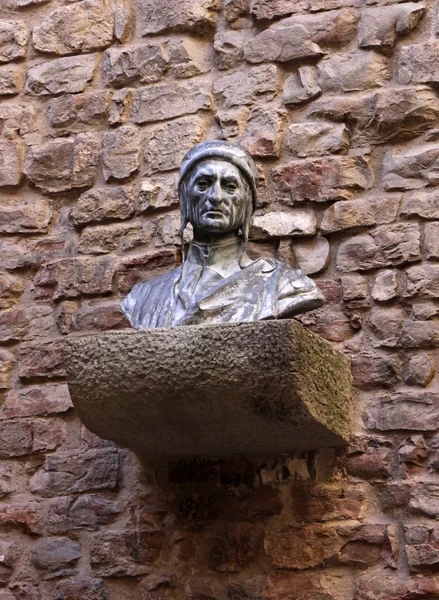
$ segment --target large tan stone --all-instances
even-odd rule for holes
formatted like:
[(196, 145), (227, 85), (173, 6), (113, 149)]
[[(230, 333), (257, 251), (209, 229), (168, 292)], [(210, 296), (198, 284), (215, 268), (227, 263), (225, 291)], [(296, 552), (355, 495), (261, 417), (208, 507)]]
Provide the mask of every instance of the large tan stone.
[(23, 166), (23, 148), (18, 144), (14, 142), (0, 141), (0, 186), (14, 186), (19, 184), (21, 179)]
[(12, 21), (0, 20), (0, 63), (4, 63), (24, 57), (26, 54), (28, 38), (28, 29), (23, 21)]
[(75, 93), (82, 92), (93, 77), (95, 66), (95, 61), (94, 56), (86, 55), (88, 56), (79, 56), (62, 58), (42, 63), (29, 69), (27, 78), (25, 92), (39, 96), (64, 93)]
[(33, 29), (33, 43), (36, 49), (43, 52), (65, 55), (89, 51), (106, 47), (112, 43), (114, 28), (114, 13), (111, 2), (104, 0), (84, 0), (71, 6), (64, 6), (55, 10), (37, 26)]
[(86, 427), (97, 434), (148, 455), (180, 456), (202, 454), (217, 456), (238, 454), (254, 455), (343, 445), (348, 437), (351, 377), (348, 359), (322, 339), (306, 330), (293, 319), (263, 322), (106, 333), (98, 336), (70, 337), (66, 342), (68, 381), (73, 402)]
[(158, 33), (168, 30), (195, 30), (199, 32), (210, 28), (215, 24), (217, 20), (219, 4), (217, 0), (167, 0), (167, 2), (158, 2), (155, 0), (140, 0), (140, 4), (143, 26), (142, 31), (142, 35)]

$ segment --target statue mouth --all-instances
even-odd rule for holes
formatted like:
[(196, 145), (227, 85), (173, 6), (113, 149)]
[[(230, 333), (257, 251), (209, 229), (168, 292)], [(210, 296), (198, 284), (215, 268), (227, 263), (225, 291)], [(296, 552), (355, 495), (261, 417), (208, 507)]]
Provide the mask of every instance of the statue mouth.
[(204, 216), (207, 217), (224, 217), (226, 216), (225, 213), (219, 210), (208, 210), (210, 211), (206, 212)]

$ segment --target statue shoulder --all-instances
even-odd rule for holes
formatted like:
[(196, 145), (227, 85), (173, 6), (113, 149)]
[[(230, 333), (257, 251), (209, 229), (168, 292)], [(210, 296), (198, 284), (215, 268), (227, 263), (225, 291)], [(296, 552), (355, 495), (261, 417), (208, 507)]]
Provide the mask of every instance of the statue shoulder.
[(175, 283), (181, 275), (181, 267), (179, 267), (163, 275), (153, 279), (135, 284), (130, 292), (122, 301), (120, 305), (122, 310), (134, 327), (139, 327), (142, 316), (147, 310), (149, 305), (157, 306), (160, 301), (164, 301), (170, 297), (173, 293)]

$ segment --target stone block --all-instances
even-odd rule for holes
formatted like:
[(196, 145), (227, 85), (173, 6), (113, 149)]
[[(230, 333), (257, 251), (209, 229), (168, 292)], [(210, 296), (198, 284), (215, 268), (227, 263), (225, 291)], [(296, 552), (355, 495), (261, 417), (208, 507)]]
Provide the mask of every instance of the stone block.
[(86, 192), (80, 196), (76, 204), (71, 213), (71, 217), (74, 224), (79, 226), (115, 220), (124, 220), (133, 216), (134, 211), (132, 195), (132, 191), (130, 187), (115, 186), (117, 187), (99, 188), (95, 188)]
[(419, 320), (415, 321), (405, 320), (403, 327), (403, 333), (402, 344), (403, 348), (434, 348), (439, 346), (439, 323), (436, 321), (425, 321)]
[(351, 201), (339, 202), (332, 205), (325, 211), (321, 225), (321, 230), (324, 234), (347, 230), (358, 227), (371, 226), (385, 224), (394, 222), (396, 219), (400, 202), (400, 196), (385, 196), (378, 198), (374, 196), (369, 198), (363, 198)]
[(146, 246), (153, 240), (154, 230), (154, 225), (150, 222), (133, 222), (125, 224), (114, 224), (105, 226), (89, 227), (82, 231), (78, 249), (81, 254), (104, 254), (112, 252), (123, 254), (128, 251)]
[(437, 168), (437, 160), (439, 156), (439, 144), (427, 145), (413, 147), (406, 150), (388, 151), (385, 155), (383, 163), (383, 182), (385, 189), (390, 190), (399, 189), (406, 190), (419, 189), (429, 186), (437, 186), (439, 183), (439, 171)]
[(128, 118), (128, 114), (130, 110), (135, 89), (124, 88), (113, 93), (111, 99), (108, 120), (110, 125), (122, 124), (127, 122)]
[(115, 130), (104, 133), (102, 141), (102, 164), (103, 174), (106, 180), (116, 179), (119, 180), (126, 179), (138, 170), (140, 157), (140, 132), (138, 128), (133, 126), (125, 125)]
[(214, 46), (216, 54), (216, 62), (219, 69), (231, 69), (236, 67), (244, 60), (244, 44), (248, 37), (248, 31), (232, 31), (218, 32), (215, 37)]
[(405, 273), (406, 277), (404, 296), (408, 298), (415, 296), (427, 299), (432, 299), (439, 298), (439, 265), (433, 264), (425, 264), (423, 265), (418, 265), (408, 268)]
[(80, 52), (84, 53), (107, 47), (112, 43), (114, 31), (114, 11), (112, 7), (112, 3), (108, 3), (103, 0), (85, 0), (70, 6), (65, 6), (58, 8), (53, 11), (33, 29), (33, 43), (36, 49), (42, 52), (60, 55), (68, 55)]
[(386, 302), (399, 296), (398, 289), (398, 284), (397, 271), (389, 269), (385, 269), (378, 272), (372, 287), (371, 295), (373, 299), (379, 302)]
[(216, 24), (218, 16), (218, 3), (214, 0), (170, 0), (166, 3), (159, 4), (154, 0), (141, 0), (140, 5), (140, 9), (142, 17), (142, 35), (154, 34), (163, 32), (168, 30), (175, 31), (197, 31), (198, 33), (210, 29)]
[(30, 561), (35, 568), (55, 573), (58, 576), (64, 574), (62, 570), (70, 568), (76, 564), (81, 556), (81, 548), (80, 544), (65, 537), (47, 538), (37, 543), (31, 552), (30, 557)]
[(105, 294), (112, 291), (112, 283), (116, 265), (114, 257), (101, 257), (95, 258), (80, 257), (76, 258), (69, 258), (51, 262), (41, 267), (34, 277), (35, 294), (36, 298), (45, 299), (70, 299), (85, 295), (94, 295)]
[(427, 131), (437, 123), (439, 112), (439, 102), (437, 97), (430, 89), (396, 88), (378, 90), (372, 94), (364, 96), (353, 95), (349, 96), (337, 96), (322, 99), (311, 105), (308, 111), (309, 116), (329, 119), (338, 122), (346, 122), (350, 124), (352, 144), (363, 146), (371, 143), (378, 144), (396, 140), (408, 140), (416, 137)]
[(71, 402), (67, 386), (64, 384), (48, 384), (50, 385), (28, 387), (11, 390), (1, 407), (0, 412), (0, 420), (19, 417), (29, 417), (46, 415), (64, 413), (72, 408)]
[(224, 12), (227, 20), (230, 22), (236, 21), (237, 19), (241, 19), (245, 18), (248, 14), (250, 9), (250, 0), (225, 0), (224, 5)]
[(196, 115), (191, 117), (187, 116), (167, 123), (156, 125), (143, 132), (145, 171), (148, 176), (159, 171), (166, 171), (178, 168), (184, 155), (195, 144), (201, 142), (208, 128), (208, 122), (201, 115)]
[(47, 116), (52, 126), (66, 126), (75, 122), (92, 124), (102, 121), (106, 118), (110, 101), (111, 93), (108, 91), (96, 91), (87, 93), (80, 95), (64, 95), (58, 98), (51, 100), (48, 104)]
[(408, 600), (412, 597), (421, 600), (428, 600), (439, 594), (439, 585), (436, 578), (432, 577), (407, 577), (403, 579), (398, 575), (389, 574), (387, 570), (376, 570), (375, 572), (359, 577), (355, 585), (353, 600), (363, 600), (369, 597), (375, 600)]
[(0, 208), (0, 233), (42, 233), (46, 232), (52, 216), (52, 206), (50, 201), (43, 197), (31, 197), (25, 200), (15, 197), (3, 198)]
[(428, 386), (434, 378), (436, 371), (434, 363), (431, 356), (426, 352), (421, 352), (412, 356), (406, 364), (405, 375), (405, 383), (422, 387)]
[(169, 60), (164, 43), (155, 43), (151, 42), (140, 46), (135, 46), (128, 48), (113, 48), (106, 51), (104, 57), (104, 78), (107, 84), (113, 85), (119, 87), (125, 86), (137, 81), (142, 84), (146, 84), (158, 82), (163, 78), (169, 67)]
[(370, 417), (368, 421), (367, 426), (372, 429), (377, 429), (381, 431), (403, 430), (416, 431), (433, 431), (438, 428), (439, 416), (439, 411), (435, 398), (436, 394), (433, 392), (421, 391), (411, 391), (404, 391), (396, 392), (389, 396), (385, 396), (378, 399), (370, 408)]
[(269, 62), (275, 61), (282, 62), (323, 56), (328, 48), (335, 46), (340, 47), (345, 45), (354, 38), (356, 31), (356, 22), (358, 18), (356, 11), (346, 10), (335, 13), (325, 13), (317, 15), (308, 15), (294, 16), (277, 22), (254, 37), (245, 44), (244, 53), (246, 60), (252, 63)]
[(264, 65), (249, 68), (244, 70), (239, 70), (218, 79), (214, 82), (214, 91), (216, 102), (223, 108), (251, 104), (258, 98), (268, 101), (273, 99), (278, 87), (278, 73), (275, 65)]
[(19, 94), (22, 90), (23, 86), (23, 78), (22, 71), (18, 68), (7, 68), (5, 67), (0, 69), (0, 96), (11, 96)]
[(339, 124), (335, 125), (319, 122), (306, 122), (302, 123), (295, 123), (289, 126), (287, 136), (287, 144), (294, 156), (298, 157), (317, 156), (329, 154), (346, 154), (349, 146), (349, 133), (344, 124)]
[(23, 290), (23, 283), (21, 278), (6, 272), (0, 272), (0, 309), (7, 309), (12, 307), (18, 302)]
[[(132, 332), (107, 333), (100, 336), (70, 338), (66, 345), (69, 388), (74, 404), (86, 427), (101, 437), (112, 439), (148, 455), (180, 456), (204, 454), (215, 456), (239, 454), (259, 454), (340, 445), (344, 445), (348, 429), (351, 378), (348, 360), (323, 340), (303, 329), (297, 322), (287, 320), (269, 322), (209, 327), (209, 336), (205, 338), (206, 327), (192, 327)], [(184, 347), (184, 373), (179, 373), (175, 350), (182, 343)], [(251, 348), (257, 348), (258, 357), (255, 364), (250, 358)], [(166, 368), (167, 377), (155, 375), (157, 367), (162, 374)], [(180, 403), (183, 390), (188, 402)], [(188, 436), (187, 431), (197, 431), (197, 436)], [(207, 378), (200, 379), (201, 371), (209, 374)], [(172, 346), (170, 360), (164, 358)], [(215, 368), (209, 357), (214, 357)], [(206, 411), (206, 401), (211, 408)], [(103, 413), (102, 402), (107, 407)]]
[(286, 78), (284, 85), (282, 98), (285, 105), (295, 105), (310, 101), (321, 94), (321, 89), (318, 83), (318, 71), (316, 67), (312, 66), (302, 66), (294, 73)]
[(168, 47), (168, 53), (170, 61), (170, 70), (178, 78), (189, 78), (207, 73), (212, 69), (212, 53), (211, 46), (205, 41), (187, 37), (180, 40), (170, 40)]
[(121, 310), (118, 302), (102, 303), (89, 305), (83, 305), (79, 310), (74, 313), (71, 328), (74, 331), (103, 331), (113, 329), (122, 329), (128, 327), (128, 322)]
[(370, 314), (369, 325), (374, 336), (371, 340), (372, 345), (376, 347), (385, 347), (392, 348), (401, 346), (403, 321), (405, 314), (403, 310), (399, 308), (387, 308), (374, 306)]
[(254, 157), (278, 157), (281, 151), (282, 133), (285, 122), (288, 114), (283, 110), (268, 106), (263, 106), (259, 105), (250, 110), (243, 135), (239, 139), (239, 143), (248, 153)]
[(133, 101), (132, 113), (134, 122), (140, 124), (170, 119), (181, 116), (195, 113), (201, 110), (209, 110), (211, 105), (211, 84), (208, 82), (196, 83), (192, 81), (187, 83), (176, 83), (164, 85), (151, 86), (136, 90)]
[(439, 222), (433, 222), (425, 224), (424, 235), (424, 250), (425, 258), (430, 259), (435, 259), (439, 258)]
[(397, 223), (389, 225), (383, 225), (366, 234), (360, 234), (342, 242), (339, 247), (337, 257), (337, 270), (342, 271), (361, 271), (376, 268), (394, 266), (418, 260), (420, 256), (420, 234), (419, 225), (415, 223)]
[(328, 265), (330, 253), (330, 246), (328, 240), (322, 237), (315, 237), (315, 238), (308, 240), (295, 241), (293, 245), (294, 265), (301, 269), (305, 274), (309, 275), (318, 273), (325, 269)]
[(95, 67), (95, 58), (92, 54), (85, 56), (77, 56), (57, 59), (42, 63), (36, 66), (29, 68), (27, 78), (25, 92), (36, 96), (53, 95), (64, 93), (76, 93), (83, 92), (87, 85), (93, 78)]
[(404, 194), (400, 214), (405, 217), (411, 217), (416, 216), (425, 219), (439, 219), (439, 193), (432, 191), (431, 193), (419, 192), (413, 192)]
[(359, 23), (359, 47), (386, 50), (393, 48), (398, 37), (406, 35), (416, 27), (419, 21), (426, 11), (423, 4), (415, 2), (406, 2), (408, 3), (397, 4), (393, 6), (372, 8), (366, 9), (363, 13)]
[(65, 579), (57, 582), (55, 590), (57, 600), (108, 600), (108, 596), (102, 579), (84, 579), (76, 578), (74, 579)]
[(149, 178), (142, 180), (140, 187), (136, 194), (136, 209), (138, 213), (143, 213), (166, 208), (176, 208), (180, 205), (177, 193), (178, 179), (174, 174), (169, 176)]
[(23, 166), (23, 150), (22, 146), (14, 141), (0, 141), (0, 187), (5, 186), (15, 186), (19, 184), (22, 176)]
[(63, 341), (60, 339), (40, 342), (23, 342), (20, 346), (18, 376), (23, 379), (42, 378), (56, 378), (65, 376), (63, 350)]
[(28, 29), (24, 21), (16, 21), (0, 20), (0, 63), (4, 63), (25, 57), (26, 56), (27, 46), (29, 34)]
[(272, 19), (278, 17), (287, 16), (296, 13), (300, 13), (304, 12), (310, 8), (310, 4), (309, 0), (251, 0), (250, 6), (252, 14), (254, 14), (257, 19)]
[(61, 495), (73, 494), (105, 489), (114, 490), (117, 486), (117, 482), (119, 470), (119, 455), (117, 450), (112, 448), (96, 449), (84, 451), (80, 455), (70, 452), (58, 452), (46, 457), (42, 468), (34, 474), (29, 483), (29, 488), (32, 493), (47, 498), (55, 497)]
[(348, 200), (358, 191), (369, 189), (372, 185), (373, 175), (367, 161), (362, 157), (353, 157), (336, 156), (303, 160), (296, 160), (274, 168), (272, 174), (275, 190), (280, 200), (286, 204), (303, 201), (324, 202), (336, 200)]
[(2, 257), (2, 268), (9, 270), (13, 270), (37, 264), (35, 257), (31, 251), (29, 246), (25, 241), (11, 239), (0, 243), (0, 254)]
[(263, 215), (254, 215), (251, 227), (251, 235), (252, 239), (261, 239), (285, 237), (299, 237), (309, 235), (315, 235), (317, 228), (316, 216), (312, 211), (306, 210), (296, 210), (288, 212), (276, 211), (266, 213)]
[(402, 84), (417, 83), (432, 83), (434, 84), (439, 82), (439, 71), (437, 68), (437, 63), (439, 55), (439, 41), (432, 41), (419, 44), (409, 45), (404, 45), (401, 49), (397, 71), (398, 82)]
[(35, 144), (29, 147), (26, 154), (25, 173), (30, 180), (39, 188), (46, 192), (60, 192), (76, 188), (92, 186), (97, 175), (100, 148), (100, 144), (94, 134), (82, 133), (75, 136), (55, 140), (40, 144)]
[(390, 78), (389, 60), (380, 54), (370, 51), (364, 51), (351, 54), (335, 54), (324, 60), (319, 65), (319, 73), (318, 82), (323, 92), (330, 92), (335, 93), (360, 91), (367, 90), (371, 88), (383, 86)]
[(382, 387), (387, 389), (396, 386), (401, 380), (402, 365), (400, 360), (397, 356), (364, 350), (360, 352), (352, 357), (352, 369), (354, 385), (361, 389), (372, 389), (378, 387)]

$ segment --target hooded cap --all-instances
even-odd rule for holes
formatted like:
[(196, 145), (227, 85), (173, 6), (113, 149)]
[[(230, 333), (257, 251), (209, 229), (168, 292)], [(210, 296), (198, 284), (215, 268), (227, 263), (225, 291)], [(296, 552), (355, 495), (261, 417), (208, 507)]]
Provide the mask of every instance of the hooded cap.
[(235, 165), (245, 176), (250, 186), (252, 194), (253, 211), (256, 207), (257, 195), (257, 185), (259, 177), (257, 169), (253, 159), (247, 152), (240, 147), (232, 143), (220, 140), (209, 140), (198, 144), (186, 153), (182, 161), (180, 169), (180, 177), (178, 187), (180, 192), (181, 185), (185, 178), (192, 170), (196, 164), (204, 160), (212, 158), (225, 160)]

